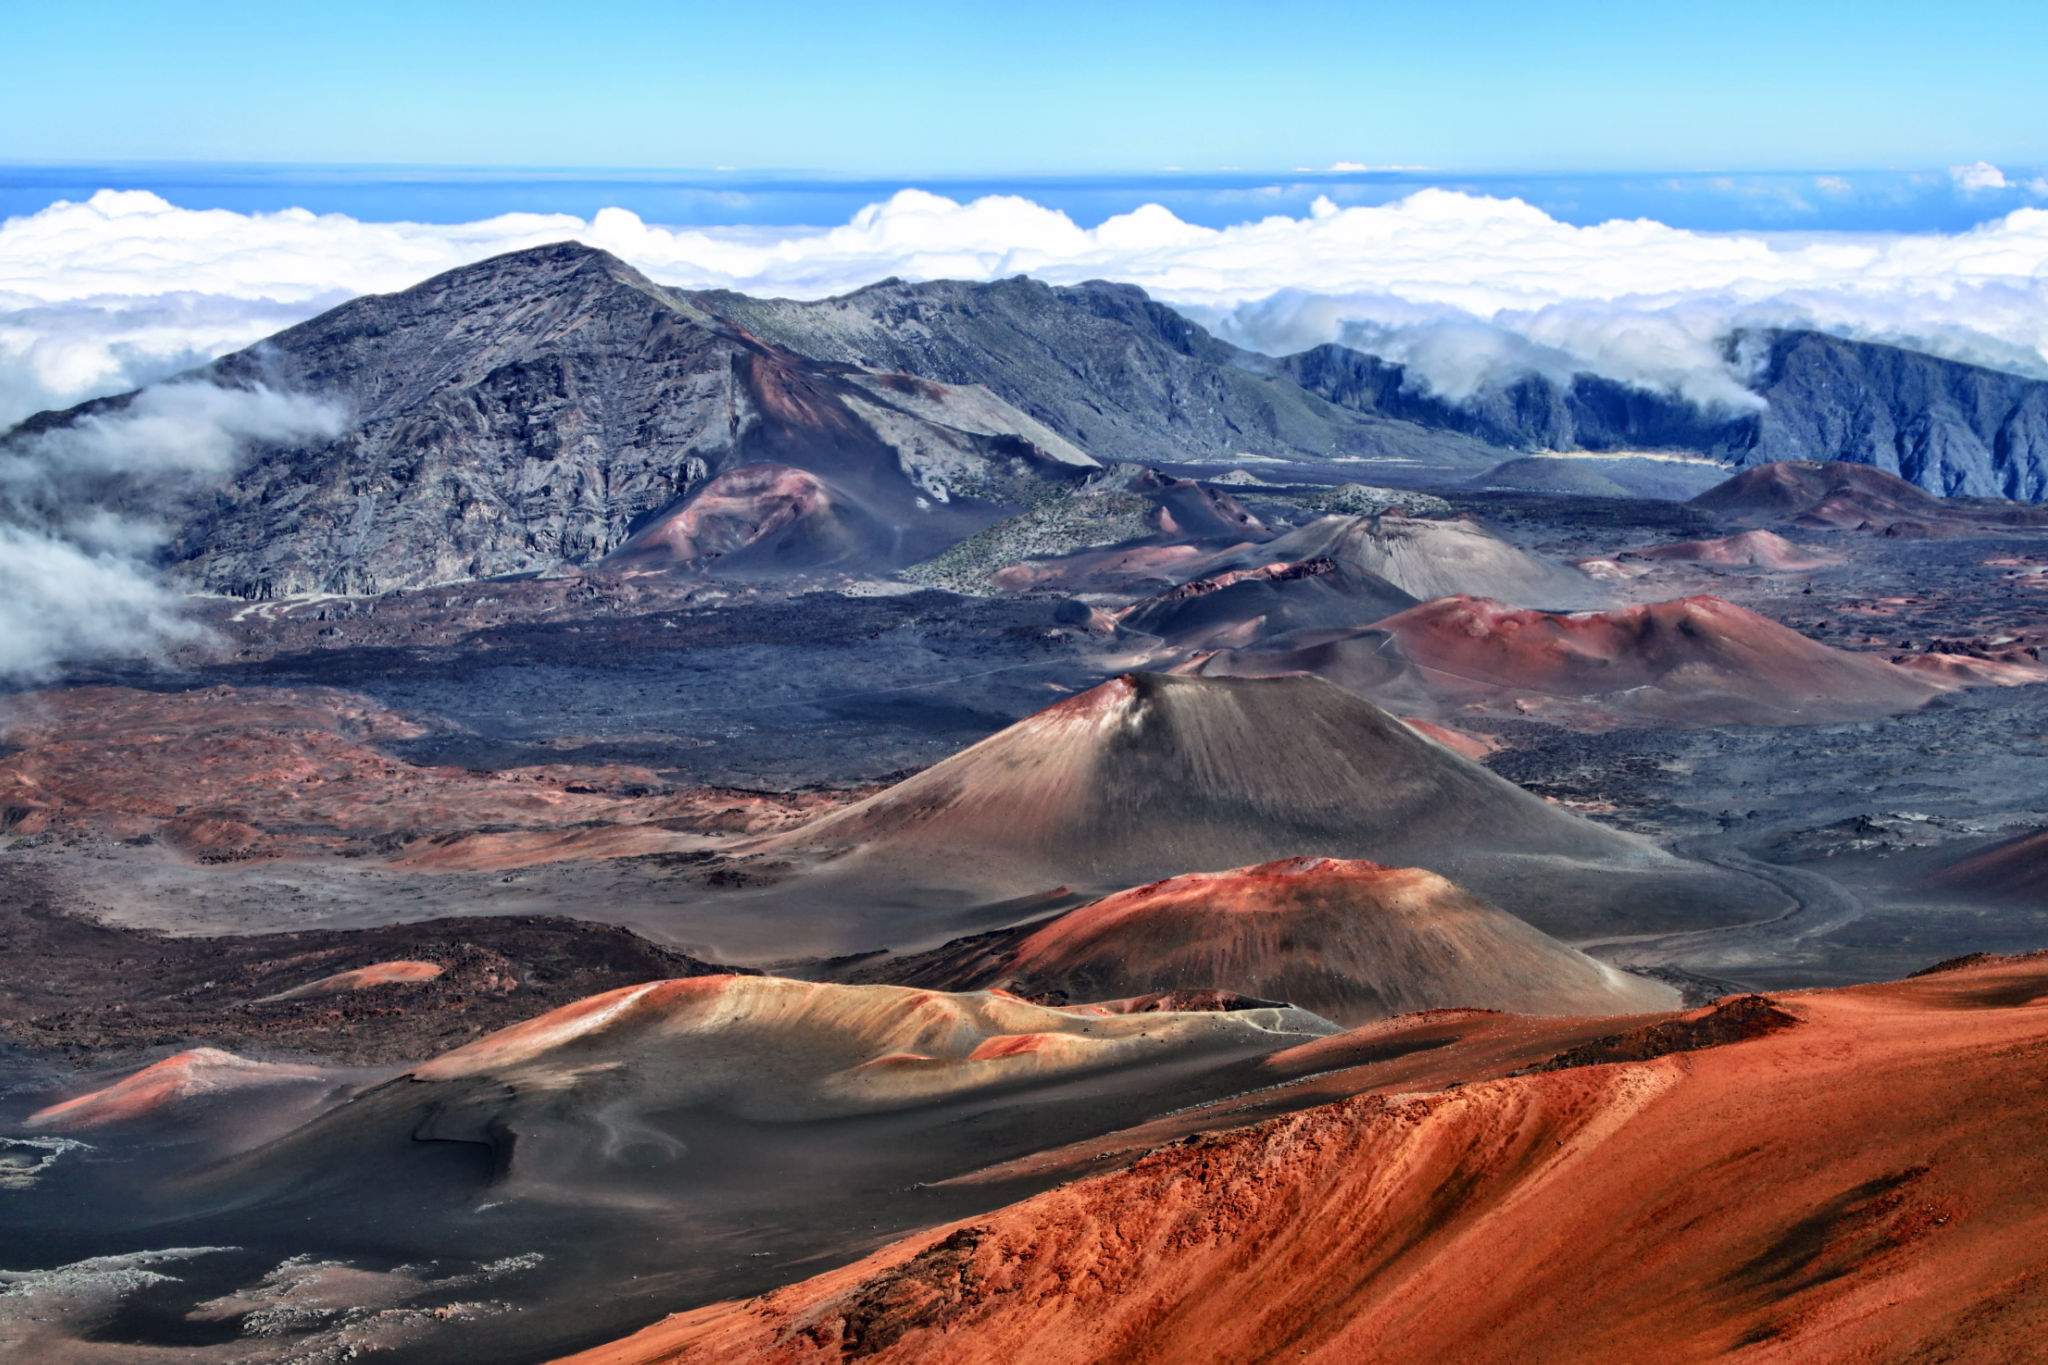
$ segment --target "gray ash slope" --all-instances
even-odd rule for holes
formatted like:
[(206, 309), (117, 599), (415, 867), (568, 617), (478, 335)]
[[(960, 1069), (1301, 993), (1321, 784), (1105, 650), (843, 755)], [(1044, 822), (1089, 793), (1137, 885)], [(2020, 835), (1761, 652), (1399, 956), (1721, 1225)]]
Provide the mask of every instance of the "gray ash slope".
[(982, 384), (1102, 460), (1173, 464), (1233, 460), (1245, 453), (1301, 458), (1359, 457), (1474, 471), (1498, 460), (1481, 440), (1398, 416), (1349, 409), (1301, 387), (1271, 358), (1230, 345), (1133, 285), (1094, 281), (1075, 286), (1051, 286), (1020, 276), (989, 283), (886, 281), (841, 297), (809, 302), (710, 291), (694, 296), (701, 306), (737, 322), (764, 339), (818, 359), (911, 372), (940, 383)]
[[(819, 364), (755, 340), (598, 250), (568, 243), (511, 254), (450, 272), (396, 295), (362, 297), (205, 368), (198, 376), (229, 386), (265, 384), (343, 403), (349, 427), (330, 443), (259, 449), (241, 473), (172, 509), (168, 565), (207, 589), (256, 598), (308, 591), (367, 592), (588, 564), (618, 548), (638, 526), (722, 472), (745, 464), (782, 463), (811, 473), (887, 535), (860, 570), (914, 562), (1005, 514), (1032, 485), (1093, 469), (1086, 455), (997, 402), (949, 403), (911, 381)], [(125, 396), (30, 420), (27, 435), (123, 406)]]
[(1206, 679), (1134, 672), (1057, 703), (898, 784), (750, 847), (763, 868), (799, 872), (762, 899), (793, 935), (806, 917), (848, 919), (852, 905), (874, 905), (867, 936), (902, 947), (934, 946), (961, 924), (977, 930), (999, 926), (936, 914), (931, 907), (1006, 903), (1056, 886), (1102, 893), (1193, 871), (1215, 871), (1305, 855), (1366, 859), (1391, 866), (1418, 866), (1454, 878), (1545, 931), (1569, 939), (1604, 933), (1703, 928), (1758, 918), (1770, 899), (1755, 882), (1670, 857), (1649, 844), (1549, 804), (1420, 735), (1376, 706), (1314, 676)]

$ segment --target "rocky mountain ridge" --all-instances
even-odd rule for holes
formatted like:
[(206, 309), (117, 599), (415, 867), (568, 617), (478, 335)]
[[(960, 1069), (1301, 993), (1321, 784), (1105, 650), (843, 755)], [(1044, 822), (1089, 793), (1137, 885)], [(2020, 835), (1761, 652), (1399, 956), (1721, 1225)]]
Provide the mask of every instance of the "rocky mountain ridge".
[(1533, 374), (1457, 403), (1432, 395), (1400, 366), (1332, 343), (1283, 359), (1279, 366), (1309, 390), (1341, 406), (1451, 431), (1512, 449), (1571, 451), (1682, 450), (1719, 458), (1741, 468), (1788, 460), (1865, 464), (1899, 477), (1932, 494), (2048, 501), (2048, 383), (1897, 347), (1800, 330), (1739, 333), (1728, 339), (1731, 363), (1741, 351), (1749, 363), (1748, 387), (1762, 402), (1753, 410), (1736, 413), (1706, 411), (1676, 396), (1585, 373), (1564, 384)]
[[(124, 505), (121, 487), (105, 490), (113, 512), (165, 516), (171, 527), (164, 563), (200, 588), (254, 599), (309, 592), (362, 593), (587, 565), (619, 549), (638, 528), (734, 468), (777, 463), (817, 476), (840, 521), (879, 529), (849, 548), (840, 537), (819, 537), (860, 569), (896, 567), (926, 557), (1013, 510), (1020, 490), (1086, 475), (1097, 464), (1071, 443), (984, 391), (812, 361), (752, 337), (602, 252), (569, 242), (499, 257), (438, 276), (400, 294), (362, 297), (200, 370), (192, 377), (230, 388), (266, 387), (318, 396), (348, 412), (340, 435), (308, 444), (257, 444), (233, 479), (216, 481), (168, 508)], [(32, 419), (7, 438), (10, 445), (90, 417), (118, 417), (131, 394)]]
[[(1396, 483), (1463, 478), (1496, 464), (1504, 449), (1690, 450), (1741, 466), (1797, 457), (1866, 463), (1938, 494), (2048, 499), (2048, 383), (1804, 331), (1732, 339), (1753, 351), (1757, 412), (1705, 413), (1675, 397), (1584, 374), (1563, 385), (1535, 376), (1456, 405), (1431, 395), (1398, 365), (1331, 345), (1280, 360), (1233, 347), (1132, 286), (1099, 282), (1059, 288), (1021, 277), (987, 283), (887, 281), (839, 298), (804, 302), (660, 287), (611, 255), (573, 242), (520, 251), (448, 272), (398, 294), (362, 297), (194, 373), (192, 380), (310, 394), (346, 411), (340, 435), (255, 445), (236, 474), (168, 498), (110, 482), (100, 499), (109, 512), (166, 524), (162, 564), (195, 587), (241, 597), (350, 593), (570, 569), (601, 561), (656, 527), (700, 524), (690, 503), (722, 476), (751, 465), (785, 467), (759, 508), (729, 480), (715, 489), (719, 535), (660, 533), (669, 563), (697, 564), (724, 557), (732, 570), (889, 572), (923, 560), (1109, 463), (1382, 462)], [(90, 418), (117, 417), (134, 398), (124, 395), (33, 418), (0, 440), (0, 453)]]

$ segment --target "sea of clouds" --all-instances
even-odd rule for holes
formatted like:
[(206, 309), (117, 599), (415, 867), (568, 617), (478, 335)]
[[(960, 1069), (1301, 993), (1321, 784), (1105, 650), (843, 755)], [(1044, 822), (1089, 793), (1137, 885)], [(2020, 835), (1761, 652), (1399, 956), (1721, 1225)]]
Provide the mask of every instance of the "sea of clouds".
[[(0, 222), (0, 430), (37, 411), (154, 384), (139, 402), (62, 435), (16, 440), (0, 485), (0, 675), (32, 676), (66, 657), (157, 645), (183, 632), (172, 595), (146, 566), (163, 533), (143, 519), (100, 512), (78, 482), (116, 476), (144, 489), (224, 476), (252, 443), (332, 433), (343, 418), (314, 398), (163, 381), (361, 293), (401, 290), (439, 271), (505, 251), (570, 238), (612, 251), (662, 283), (801, 297), (841, 293), (884, 277), (989, 279), (1024, 273), (1054, 283), (1100, 278), (1136, 283), (1238, 344), (1281, 355), (1335, 339), (1409, 366), (1412, 381), (1453, 399), (1519, 374), (1593, 372), (1729, 409), (1755, 405), (1721, 340), (1740, 326), (1804, 325), (2048, 376), (2048, 211), (2025, 207), (1950, 234), (1704, 233), (1637, 218), (1575, 227), (1520, 201), (1430, 189), (1383, 206), (1342, 208), (1320, 199), (1309, 213), (1204, 228), (1153, 204), (1088, 227), (1026, 198), (1001, 194), (965, 202), (907, 189), (831, 228), (663, 228), (616, 207), (592, 216), (512, 214), (459, 225), (363, 221), (337, 214), (182, 209), (147, 191), (107, 191)], [(2000, 173), (1982, 164), (1953, 173), (1961, 192), (1976, 192)]]
[[(2025, 207), (1958, 234), (1703, 233), (1638, 218), (1574, 227), (1520, 201), (1427, 189), (1386, 206), (1341, 208), (1322, 200), (1304, 217), (1275, 216), (1219, 229), (1190, 224), (1154, 204), (1085, 229), (1064, 214), (1012, 195), (962, 202), (907, 189), (832, 228), (661, 228), (619, 208), (580, 217), (518, 213), (460, 225), (362, 221), (339, 214), (181, 209), (146, 191), (108, 191), (0, 223), (0, 427), (39, 409), (154, 382), (361, 293), (399, 290), (441, 270), (508, 250), (571, 237), (614, 252), (663, 283), (813, 298), (843, 292), (885, 277), (986, 279), (1024, 273), (1055, 283), (1102, 277), (1136, 283), (1238, 343), (1278, 354), (1337, 339), (1412, 366), (1418, 381), (1451, 398), (1518, 371), (1590, 371), (1728, 406), (1752, 402), (1717, 343), (1735, 326), (1804, 325), (2048, 376), (2048, 211)], [(1958, 169), (1957, 185), (1986, 183), (1995, 166)]]

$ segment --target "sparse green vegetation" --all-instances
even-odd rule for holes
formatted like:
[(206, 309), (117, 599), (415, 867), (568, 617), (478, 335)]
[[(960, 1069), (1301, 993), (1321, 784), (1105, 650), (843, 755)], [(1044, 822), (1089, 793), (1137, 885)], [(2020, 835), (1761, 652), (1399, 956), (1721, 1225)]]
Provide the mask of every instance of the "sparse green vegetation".
[(1153, 530), (1147, 519), (1153, 502), (1142, 495), (1119, 491), (1085, 488), (1056, 494), (1028, 510), (988, 528), (952, 546), (935, 557), (902, 571), (906, 579), (966, 595), (991, 595), (990, 576), (999, 569), (1030, 559), (1059, 555), (1094, 546), (1109, 545), (1150, 535)]
[(1309, 510), (1356, 515), (1376, 515), (1397, 507), (1416, 517), (1450, 516), (1454, 510), (1449, 502), (1428, 493), (1355, 483), (1347, 483), (1298, 498), (1299, 505)]

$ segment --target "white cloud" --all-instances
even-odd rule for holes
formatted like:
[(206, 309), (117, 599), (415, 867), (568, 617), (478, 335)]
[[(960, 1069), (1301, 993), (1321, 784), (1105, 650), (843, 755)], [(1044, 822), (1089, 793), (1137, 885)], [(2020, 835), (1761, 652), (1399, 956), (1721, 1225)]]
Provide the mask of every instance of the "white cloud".
[(2000, 168), (1988, 162), (1981, 160), (1972, 164), (1952, 167), (1950, 174), (1957, 187), (1966, 193), (1975, 193), (2006, 189), (2009, 183)]
[(170, 642), (194, 638), (199, 631), (182, 613), (182, 597), (163, 583), (148, 562), (165, 538), (151, 512), (168, 498), (231, 474), (252, 444), (332, 436), (343, 428), (344, 412), (320, 400), (260, 388), (241, 390), (187, 382), (148, 388), (120, 410), (88, 415), (69, 427), (14, 438), (0, 445), (0, 679), (35, 679), (52, 674), (63, 661), (93, 657), (151, 655)]
[(0, 524), (0, 677), (35, 680), (50, 676), (60, 662), (92, 657), (146, 655), (172, 641), (193, 638), (199, 631), (180, 611), (182, 599), (127, 556), (113, 551), (91, 551), (57, 536)]
[(356, 293), (399, 289), (443, 269), (506, 250), (572, 237), (611, 250), (665, 283), (807, 297), (843, 292), (882, 277), (987, 279), (1024, 272), (1057, 283), (1104, 277), (1134, 282), (1245, 343), (1280, 352), (1340, 337), (1416, 365), (1424, 382), (1450, 394), (1517, 367), (1563, 372), (1584, 368), (1718, 402), (1746, 402), (1716, 343), (1732, 325), (1787, 323), (1900, 342), (1986, 363), (2048, 374), (2048, 212), (2023, 208), (1962, 234), (1703, 233), (1638, 219), (1573, 227), (1525, 203), (1428, 189), (1384, 206), (1344, 208), (1320, 199), (1305, 217), (1269, 216), (1218, 230), (1188, 223), (1154, 204), (1085, 230), (1063, 214), (1014, 195), (959, 202), (911, 189), (830, 228), (661, 228), (615, 207), (586, 220), (564, 215), (513, 215), (456, 226), (361, 221), (300, 211), (253, 215), (179, 209), (146, 192), (104, 193), (0, 224), (0, 419), (150, 380), (240, 345)]

